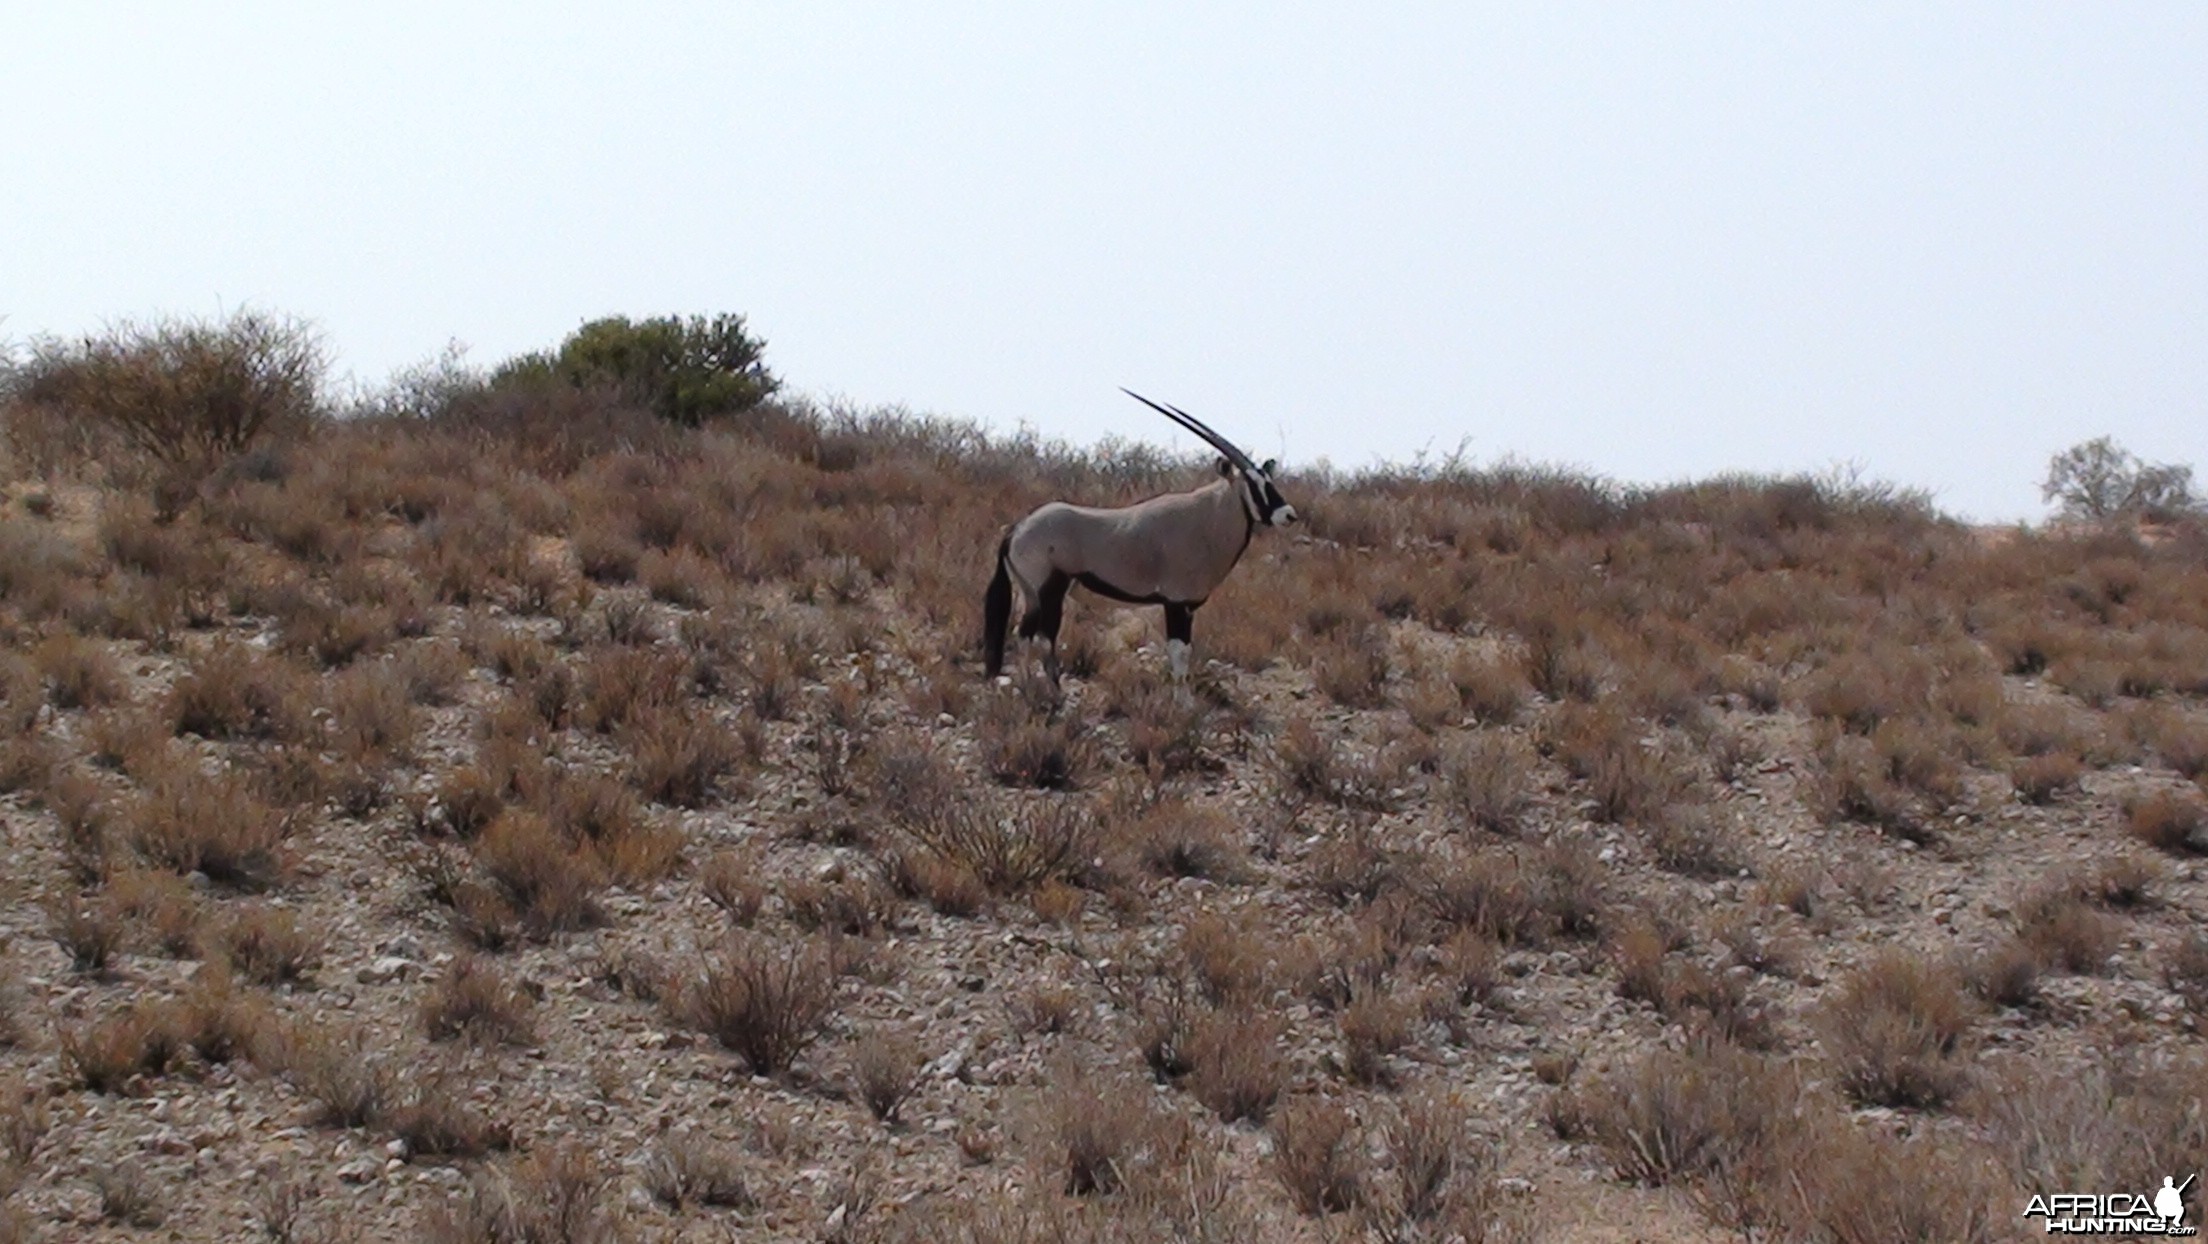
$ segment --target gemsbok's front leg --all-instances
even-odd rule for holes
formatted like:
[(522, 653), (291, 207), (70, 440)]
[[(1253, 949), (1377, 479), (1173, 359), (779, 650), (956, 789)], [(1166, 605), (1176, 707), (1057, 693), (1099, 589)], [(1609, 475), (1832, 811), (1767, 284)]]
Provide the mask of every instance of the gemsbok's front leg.
[(1167, 639), (1166, 647), (1172, 679), (1176, 684), (1185, 683), (1187, 676), (1192, 633), (1192, 621), (1196, 606), (1188, 604), (1169, 604), (1164, 605)]

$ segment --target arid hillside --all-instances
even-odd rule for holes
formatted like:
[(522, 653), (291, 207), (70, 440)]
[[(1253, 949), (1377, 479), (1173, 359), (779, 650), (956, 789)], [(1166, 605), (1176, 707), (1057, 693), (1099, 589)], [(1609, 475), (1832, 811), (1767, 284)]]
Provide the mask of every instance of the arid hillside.
[(1975, 531), (1888, 490), (1828, 480), (1724, 480), (1646, 492), (1526, 467), (1281, 478), (1304, 524), (1263, 534), (1195, 624), (1195, 675), (1175, 694), (1157, 615), (1074, 598), (1063, 683), (980, 676), (980, 600), (1004, 526), (1046, 498), (1111, 504), (1206, 481), (1206, 462), (989, 439), (951, 424), (766, 404), (685, 425), (604, 390), (548, 382), (396, 400), (348, 419), (293, 418), (170, 456), (63, 404), (11, 407), (1, 520), (0, 1240), (909, 1241), (1979, 1240), (2039, 1235), (2032, 1193), (2141, 1191), (2207, 1168), (2208, 531), (2196, 524)]

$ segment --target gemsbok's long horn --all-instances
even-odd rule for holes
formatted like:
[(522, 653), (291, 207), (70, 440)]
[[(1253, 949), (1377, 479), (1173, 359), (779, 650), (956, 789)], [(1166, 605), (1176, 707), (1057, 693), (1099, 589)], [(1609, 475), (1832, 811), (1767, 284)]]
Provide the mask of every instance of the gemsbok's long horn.
[(1196, 418), (1177, 408), (1159, 404), (1122, 386), (1122, 391), (1198, 435), (1224, 455), (1242, 471), (1254, 473), (1257, 469), (1255, 463), (1239, 448)]

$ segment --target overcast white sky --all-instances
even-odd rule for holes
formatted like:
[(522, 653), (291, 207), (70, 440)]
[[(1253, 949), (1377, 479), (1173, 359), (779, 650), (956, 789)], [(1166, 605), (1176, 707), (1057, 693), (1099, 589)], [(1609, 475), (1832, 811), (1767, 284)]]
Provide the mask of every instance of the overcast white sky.
[(1464, 444), (1480, 463), (1511, 455), (1641, 480), (1854, 463), (1976, 518), (2036, 517), (2047, 456), (2105, 431), (2147, 458), (2208, 466), (2208, 12), (2206, 4), (960, 4), (5, 4), (0, 23), (0, 337), (83, 332), (115, 318), (257, 306), (315, 318), (351, 374), (373, 381), (458, 339), (480, 364), (546, 345), (598, 314), (744, 312), (794, 389), (1090, 440), (1111, 432), (1178, 444), (1119, 384), (1185, 406), (1262, 455), (1356, 466)]

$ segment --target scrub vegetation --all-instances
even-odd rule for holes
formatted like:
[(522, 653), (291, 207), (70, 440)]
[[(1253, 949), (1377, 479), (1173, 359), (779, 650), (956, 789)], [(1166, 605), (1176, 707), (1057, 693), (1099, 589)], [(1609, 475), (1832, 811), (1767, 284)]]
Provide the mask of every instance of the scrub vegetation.
[(595, 321), (555, 348), (479, 373), (454, 355), (365, 394), (334, 396), (308, 325), (256, 314), (31, 343), (0, 377), (0, 829), (0, 1239), (239, 1239), (607, 1240), (1967, 1240), (2018, 1236), (2031, 1192), (2151, 1189), (2154, 1176), (2207, 1168), (2208, 534), (2184, 473), (2089, 444), (2057, 460), (2047, 486), (2068, 516), (2040, 528), (1973, 529), (1907, 493), (1847, 477), (1725, 478), (1644, 490), (1526, 464), (1281, 474), (1303, 526), (1264, 534), (1203, 617), (1188, 686), (1170, 683), (1157, 611), (1108, 611), (1076, 595), (1054, 688), (1020, 652), (1001, 681), (980, 677), (980, 599), (1004, 525), (1049, 498), (1116, 504), (1207, 479), (1202, 460), (985, 435), (952, 421), (788, 402), (739, 316)]

